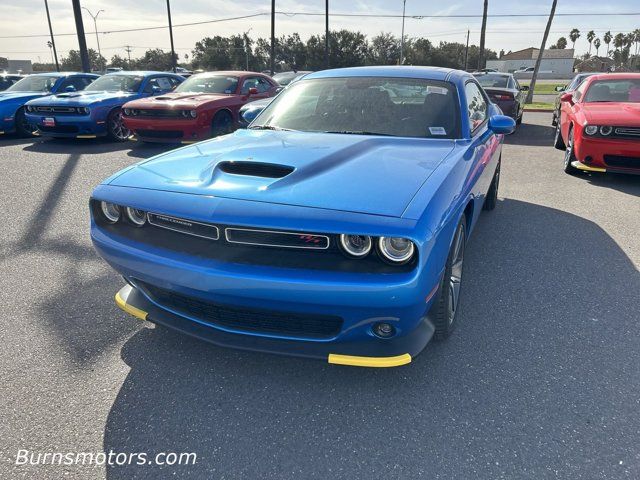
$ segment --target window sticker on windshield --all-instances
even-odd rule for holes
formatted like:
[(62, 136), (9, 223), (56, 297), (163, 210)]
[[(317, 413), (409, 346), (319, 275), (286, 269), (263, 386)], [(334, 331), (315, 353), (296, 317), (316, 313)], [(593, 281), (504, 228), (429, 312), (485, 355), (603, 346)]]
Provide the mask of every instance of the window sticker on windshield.
[(446, 135), (446, 130), (442, 127), (429, 127), (429, 132), (430, 130), (431, 135)]
[(427, 93), (433, 93), (437, 94), (446, 95), (448, 94), (448, 89), (444, 87), (434, 86), (427, 86)]
[(159, 77), (161, 78), (158, 78), (157, 82), (161, 89), (170, 89), (171, 87), (169, 80), (163, 77)]

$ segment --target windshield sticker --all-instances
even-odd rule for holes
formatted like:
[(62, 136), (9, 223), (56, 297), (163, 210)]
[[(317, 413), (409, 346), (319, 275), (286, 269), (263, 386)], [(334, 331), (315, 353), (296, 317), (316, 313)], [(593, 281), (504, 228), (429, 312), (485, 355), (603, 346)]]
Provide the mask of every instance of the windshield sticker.
[(161, 89), (169, 89), (171, 88), (171, 84), (167, 78), (161, 77), (157, 79), (157, 82)]
[(429, 127), (429, 132), (430, 130), (431, 135), (446, 135), (446, 130), (442, 127)]
[(448, 94), (448, 89), (444, 87), (434, 86), (427, 86), (427, 93), (433, 93), (437, 94), (446, 95)]

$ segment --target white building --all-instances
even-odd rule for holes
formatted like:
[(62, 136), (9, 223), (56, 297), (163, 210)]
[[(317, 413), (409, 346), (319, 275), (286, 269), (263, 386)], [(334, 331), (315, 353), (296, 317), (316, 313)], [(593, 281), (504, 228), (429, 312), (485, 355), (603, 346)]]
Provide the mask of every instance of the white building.
[[(486, 68), (494, 68), (501, 72), (510, 73), (530, 67), (534, 67), (539, 53), (539, 49), (531, 47), (526, 49), (506, 54), (502, 56), (497, 60), (487, 60), (486, 64)], [(573, 73), (574, 63), (574, 49), (547, 49), (544, 52), (540, 67), (540, 72), (551, 72), (555, 74), (565, 75)]]

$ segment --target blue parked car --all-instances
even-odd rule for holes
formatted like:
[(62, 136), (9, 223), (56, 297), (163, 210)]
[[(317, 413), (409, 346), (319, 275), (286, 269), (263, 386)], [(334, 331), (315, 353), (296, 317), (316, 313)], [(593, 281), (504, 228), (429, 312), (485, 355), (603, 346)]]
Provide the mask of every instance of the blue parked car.
[(514, 131), (515, 122), (492, 104), (475, 78), (466, 72), (440, 68), (391, 66), (329, 70), (310, 74), (278, 95), (247, 129), (164, 154), (129, 167), (108, 178), (94, 190), (90, 203), (92, 240), (97, 251), (128, 283), (116, 294), (116, 304), (130, 314), (221, 345), (316, 358), (335, 364), (377, 367), (405, 365), (434, 337), (447, 338), (457, 323), (466, 243), (483, 210), (496, 208), (503, 136)]
[(52, 73), (38, 73), (30, 75), (15, 83), (0, 93), (0, 134), (16, 132), (22, 135), (29, 135), (33, 132), (33, 128), (26, 119), (24, 105), (30, 100), (49, 96), (56, 93), (71, 91), (82, 90), (96, 79), (98, 75), (83, 73), (71, 73), (56, 72)]
[(41, 136), (76, 138), (93, 138), (106, 135), (112, 140), (123, 141), (129, 138), (131, 133), (123, 124), (121, 114), (121, 106), (128, 101), (148, 96), (161, 94), (171, 91), (185, 79), (177, 74), (158, 72), (117, 72), (102, 76), (82, 92), (65, 93), (29, 102), (26, 107), (27, 121), (36, 126)]

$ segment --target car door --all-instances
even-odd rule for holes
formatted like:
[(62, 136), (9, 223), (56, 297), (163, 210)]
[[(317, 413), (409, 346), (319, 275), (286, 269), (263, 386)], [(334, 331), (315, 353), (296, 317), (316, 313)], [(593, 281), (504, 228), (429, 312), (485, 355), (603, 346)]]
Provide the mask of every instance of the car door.
[[(489, 128), (490, 104), (479, 84), (472, 80), (468, 80), (465, 85), (465, 94), (471, 141), (470, 150), (470, 159), (472, 163), (467, 180), (470, 184), (471, 193), (475, 199), (483, 201), (494, 175), (500, 157), (500, 139)], [(481, 209), (474, 208), (474, 221)]]
[[(271, 84), (264, 79), (260, 77), (254, 76), (244, 78), (240, 91), (241, 95), (248, 96), (247, 101), (250, 97), (250, 101), (266, 98), (270, 96), (269, 91)], [(255, 88), (259, 91), (257, 94), (249, 95), (249, 88)]]
[(572, 101), (570, 102), (565, 101), (561, 102), (560, 113), (559, 119), (562, 137), (566, 144), (568, 137), (569, 128), (575, 117), (575, 111), (578, 107), (579, 102), (586, 88), (587, 82), (582, 82), (578, 88), (572, 92), (566, 92), (572, 94)]

